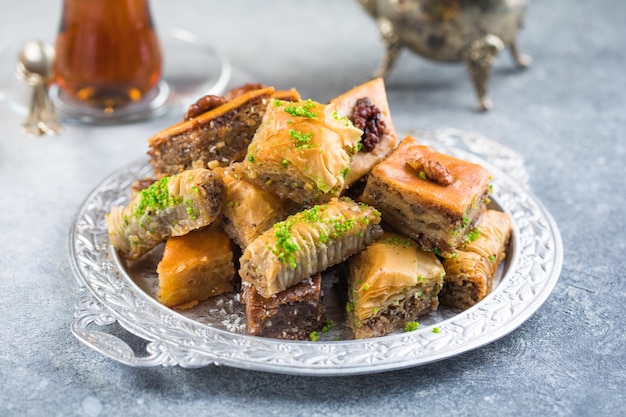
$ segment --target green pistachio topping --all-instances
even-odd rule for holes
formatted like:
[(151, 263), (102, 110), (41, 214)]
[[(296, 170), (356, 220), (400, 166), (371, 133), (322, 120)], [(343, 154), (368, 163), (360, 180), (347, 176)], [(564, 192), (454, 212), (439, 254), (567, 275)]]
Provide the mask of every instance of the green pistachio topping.
[(309, 208), (291, 216), (285, 220), (277, 223), (272, 226), (276, 240), (275, 246), (272, 251), (281, 261), (289, 264), (292, 268), (296, 268), (296, 252), (300, 249), (292, 233), (292, 229), (295, 224), (302, 222), (313, 225), (318, 231), (320, 238), (320, 242), (325, 243), (339, 238), (354, 228), (359, 222), (364, 223), (362, 219), (335, 217), (327, 213), (328, 205), (323, 204)]
[(312, 147), (310, 143), (313, 137), (313, 132), (301, 132), (290, 128), (289, 133), (291, 138), (295, 143), (295, 147), (298, 149), (309, 149)]
[(465, 238), (468, 242), (472, 242), (478, 238), (480, 234), (480, 232), (478, 228), (474, 228), (467, 232)]
[(405, 332), (409, 332), (417, 330), (419, 327), (419, 323), (416, 321), (410, 321), (406, 323), (405, 322), (404, 330)]
[(333, 113), (333, 117), (334, 119), (348, 127), (353, 126), (353, 124), (351, 120), (348, 117), (344, 116), (339, 116), (337, 111), (335, 110)]
[(321, 330), (322, 333), (326, 333), (331, 330), (333, 324), (332, 320), (328, 319), (327, 320)]
[(309, 99), (303, 103), (305, 104), (299, 105), (295, 105), (293, 104), (285, 108), (284, 111), (295, 117), (315, 118), (317, 115), (316, 113), (311, 111), (311, 109), (314, 105), (313, 100)]
[(156, 213), (169, 207), (182, 203), (181, 197), (176, 197), (170, 196), (168, 189), (168, 184), (170, 177), (165, 177), (158, 180), (147, 188), (139, 192), (139, 202), (133, 212), (133, 217), (140, 217), (148, 213)]
[(394, 237), (391, 237), (387, 240), (381, 243), (383, 243), (392, 246), (399, 246), (403, 248), (413, 247), (413, 243), (409, 240), (400, 238), (396, 236), (392, 236)]

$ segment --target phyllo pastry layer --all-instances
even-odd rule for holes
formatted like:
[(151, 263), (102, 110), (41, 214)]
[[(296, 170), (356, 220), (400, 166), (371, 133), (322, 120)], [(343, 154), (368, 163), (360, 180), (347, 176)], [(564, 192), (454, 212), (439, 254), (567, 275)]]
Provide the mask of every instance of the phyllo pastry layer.
[(338, 116), (347, 118), (363, 131), (358, 151), (354, 156), (350, 166), (350, 170), (346, 178), (346, 185), (350, 186), (369, 172), (375, 164), (381, 161), (395, 148), (397, 139), (389, 108), (384, 81), (382, 78), (376, 78), (360, 85), (332, 99), (330, 103), (335, 104)]
[(236, 271), (234, 265), (233, 252), (230, 239), (222, 229), (218, 222), (207, 227), (191, 232), (183, 236), (169, 238), (165, 245), (163, 256), (157, 267), (159, 282), (158, 300), (163, 304), (170, 307), (188, 308), (210, 297), (233, 291)]
[(273, 194), (247, 181), (241, 179), (242, 175), (234, 163), (231, 167), (214, 169), (221, 175), (226, 189), (226, 196), (221, 218), (224, 229), (229, 236), (243, 249), (274, 224), (285, 219), (289, 214), (289, 205)]
[(261, 297), (255, 287), (249, 283), (243, 283), (241, 298), (245, 308), (246, 324), (248, 334), (259, 336), (283, 339), (300, 340), (308, 339), (311, 333), (321, 329), (327, 321), (322, 300), (322, 281), (321, 274), (319, 273), (271, 297), (267, 298)]
[(345, 178), (348, 174), (352, 156), (356, 151), (362, 131), (354, 127), (349, 120), (337, 118), (334, 105), (324, 105), (311, 100), (291, 102), (274, 99), (267, 106), (261, 125), (255, 134), (244, 160), (245, 172), (250, 181), (284, 199), (289, 199), (301, 204), (313, 204), (327, 201), (340, 195), (345, 185)]
[(341, 262), (364, 248), (382, 233), (380, 226), (380, 213), (375, 209), (364, 204), (359, 204), (347, 199), (336, 199), (326, 204), (318, 205), (290, 216), (285, 220), (274, 225), (246, 247), (240, 260), (240, 275), (243, 281), (253, 284), (261, 296), (270, 297), (311, 276)]
[(347, 315), (347, 321), (357, 339), (381, 336), (396, 330), (404, 328), (405, 324), (433, 311), (438, 307), (438, 295), (443, 283), (444, 269), (440, 261), (434, 254), (423, 251), (414, 240), (394, 234), (386, 233), (363, 251), (349, 258), (349, 273)]
[(417, 241), (424, 249), (445, 257), (451, 256), (454, 250), (463, 240), (465, 234), (485, 208), (484, 202), (488, 195), (490, 174), (484, 167), (438, 152), (427, 146), (422, 146), (413, 137), (406, 137), (389, 157), (374, 167), (368, 178), (361, 200), (378, 208), (381, 212), (386, 223)]
[(207, 169), (193, 169), (168, 177), (161, 178), (148, 187), (138, 192), (126, 207), (120, 206), (113, 207), (106, 217), (106, 221), (110, 242), (124, 257), (133, 260), (137, 259), (158, 245), (162, 241), (171, 236), (181, 236), (191, 231), (211, 224), (220, 214), (224, 200), (224, 186), (220, 176)]
[(440, 298), (442, 305), (466, 309), (476, 304), (491, 292), (493, 282), (498, 266), (506, 255), (506, 248), (512, 232), (512, 222), (508, 214), (494, 210), (487, 210), (481, 217), (475, 228), (467, 234), (465, 243), (456, 250), (456, 257), (443, 260), (443, 264), (446, 271), (446, 276)]

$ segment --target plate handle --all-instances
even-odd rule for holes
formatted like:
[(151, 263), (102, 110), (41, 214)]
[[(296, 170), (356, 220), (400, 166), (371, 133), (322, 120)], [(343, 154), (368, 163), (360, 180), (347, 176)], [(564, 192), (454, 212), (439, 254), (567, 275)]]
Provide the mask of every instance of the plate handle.
[[(103, 331), (111, 328), (117, 321), (107, 308), (102, 305), (82, 287), (81, 301), (76, 306), (75, 318), (71, 325), (72, 334), (80, 341), (100, 353), (114, 360), (127, 365), (137, 367), (147, 367), (159, 365), (169, 366), (176, 365), (177, 361), (173, 359), (165, 342), (152, 342), (142, 339), (120, 326), (121, 331), (132, 337), (145, 343), (146, 355), (137, 355), (127, 342), (116, 335)], [(92, 329), (93, 325), (101, 326), (98, 330)]]

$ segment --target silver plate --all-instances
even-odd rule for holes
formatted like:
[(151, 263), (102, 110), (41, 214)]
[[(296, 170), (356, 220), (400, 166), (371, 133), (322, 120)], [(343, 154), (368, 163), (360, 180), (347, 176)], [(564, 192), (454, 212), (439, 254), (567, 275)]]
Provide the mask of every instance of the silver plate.
[[(562, 267), (563, 251), (560, 234), (550, 214), (527, 189), (528, 176), (521, 157), (513, 151), (483, 136), (451, 129), (409, 132), (421, 142), (458, 157), (484, 165), (493, 175), (493, 200), (513, 218), (514, 230), (506, 261), (501, 268), (499, 281), (491, 294), (472, 308), (462, 311), (440, 310), (435, 314), (422, 320), (419, 330), (363, 340), (345, 340), (341, 322), (319, 341), (286, 341), (245, 335), (242, 315), (235, 298), (227, 296), (203, 303), (190, 311), (178, 312), (160, 305), (154, 298), (154, 261), (146, 260), (144, 266), (126, 267), (109, 245), (104, 217), (112, 206), (126, 204), (129, 187), (134, 180), (150, 176), (151, 168), (145, 160), (120, 169), (104, 180), (87, 198), (79, 210), (70, 234), (70, 262), (79, 286), (79, 299), (71, 329), (77, 338), (103, 355), (130, 366), (176, 365), (193, 368), (216, 364), (277, 373), (307, 375), (347, 375), (379, 372), (416, 366), (448, 358), (490, 343), (508, 334), (527, 320), (545, 301), (556, 284)], [(117, 331), (109, 331), (116, 322), (124, 329), (145, 342), (145, 352), (136, 352)]]

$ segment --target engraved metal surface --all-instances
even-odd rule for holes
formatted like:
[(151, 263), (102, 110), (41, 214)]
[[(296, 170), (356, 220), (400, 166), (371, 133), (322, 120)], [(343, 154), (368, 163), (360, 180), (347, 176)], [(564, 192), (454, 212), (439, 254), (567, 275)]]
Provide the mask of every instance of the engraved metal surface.
[(492, 105), (488, 92), (489, 76), (496, 57), (505, 47), (509, 48), (513, 59), (517, 67), (524, 68), (530, 64), (530, 58), (519, 53), (516, 41), (517, 33), (521, 26), (530, 0), (487, 0), (483, 1), (441, 0), (358, 0), (359, 4), (375, 20), (385, 47), (385, 53), (373, 77), (386, 77), (393, 67), (402, 50), (406, 48), (419, 55), (438, 62), (465, 62), (478, 98), (479, 109), (488, 110)]
[[(193, 368), (214, 364), (286, 374), (313, 375), (347, 375), (379, 372), (421, 365), (451, 357), (495, 341), (514, 330), (530, 317), (547, 299), (558, 279), (562, 267), (563, 251), (560, 235), (551, 215), (526, 188), (528, 177), (521, 158), (513, 151), (479, 135), (449, 129), (410, 132), (417, 139), (447, 153), (485, 165), (494, 176), (492, 196), (497, 205), (510, 214), (514, 223), (513, 237), (500, 281), (489, 296), (470, 309), (460, 312), (443, 311), (424, 320), (416, 331), (363, 340), (342, 340), (341, 326), (336, 326), (335, 333), (317, 341), (287, 341), (249, 336), (244, 334), (236, 296), (213, 301), (189, 315), (162, 306), (153, 297), (154, 278), (147, 271), (126, 269), (109, 245), (104, 217), (112, 206), (126, 203), (129, 187), (133, 181), (150, 175), (151, 171), (147, 160), (124, 167), (105, 179), (87, 198), (78, 212), (70, 234), (69, 250), (70, 262), (79, 286), (75, 315), (71, 328), (77, 338), (103, 355), (130, 366), (179, 366)], [(145, 340), (145, 352), (137, 352), (118, 336), (106, 331), (108, 326), (116, 322), (133, 335)], [(144, 275), (145, 282), (137, 278)], [(439, 333), (432, 332), (438, 326)]]

